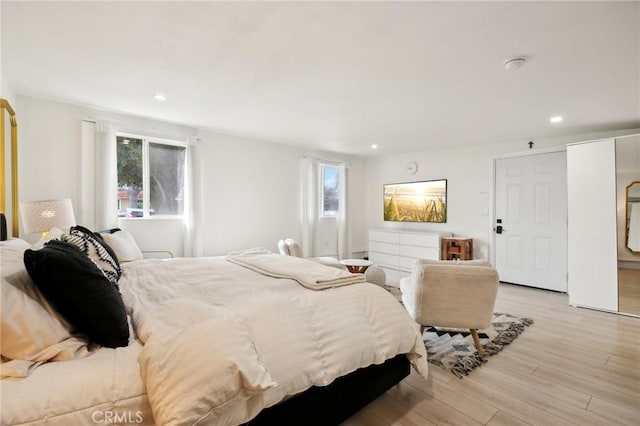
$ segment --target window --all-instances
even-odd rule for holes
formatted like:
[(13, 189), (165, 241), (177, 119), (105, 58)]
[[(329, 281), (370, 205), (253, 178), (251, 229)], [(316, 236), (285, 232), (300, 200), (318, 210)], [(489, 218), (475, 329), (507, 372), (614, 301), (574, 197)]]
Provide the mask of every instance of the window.
[(335, 166), (327, 164), (320, 164), (322, 193), (321, 208), (321, 217), (335, 217), (338, 215), (339, 207), (339, 168)]
[(179, 142), (165, 141), (121, 134), (117, 136), (118, 212), (118, 217), (147, 217), (152, 215), (179, 216), (184, 213), (184, 203), (186, 147)]

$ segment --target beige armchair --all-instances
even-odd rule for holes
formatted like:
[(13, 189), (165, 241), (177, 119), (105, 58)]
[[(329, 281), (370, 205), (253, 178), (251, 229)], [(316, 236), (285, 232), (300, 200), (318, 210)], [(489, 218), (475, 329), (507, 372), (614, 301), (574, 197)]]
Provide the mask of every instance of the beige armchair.
[(484, 355), (476, 330), (490, 326), (499, 282), (498, 272), (487, 261), (438, 261), (416, 260), (411, 276), (401, 279), (400, 286), (404, 305), (415, 321), (422, 326), (421, 331), (426, 325), (456, 328), (469, 328), (479, 354)]

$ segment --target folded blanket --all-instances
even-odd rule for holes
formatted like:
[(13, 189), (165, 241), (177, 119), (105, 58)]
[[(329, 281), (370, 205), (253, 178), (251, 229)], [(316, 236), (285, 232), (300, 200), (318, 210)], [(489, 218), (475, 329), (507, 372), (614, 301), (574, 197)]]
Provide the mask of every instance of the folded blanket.
[(293, 256), (286, 256), (274, 253), (262, 248), (255, 248), (242, 251), (228, 253), (227, 257), (228, 261), (270, 277), (293, 279), (306, 288), (314, 290), (320, 290), (352, 284), (366, 282), (364, 274), (353, 274), (347, 271), (323, 265), (314, 261)]

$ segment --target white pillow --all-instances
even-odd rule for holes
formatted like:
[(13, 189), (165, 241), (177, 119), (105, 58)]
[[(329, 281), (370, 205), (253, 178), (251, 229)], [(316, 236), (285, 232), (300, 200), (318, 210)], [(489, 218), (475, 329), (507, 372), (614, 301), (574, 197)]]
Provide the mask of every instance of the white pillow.
[(25, 377), (40, 363), (51, 360), (68, 360), (82, 357), (88, 354), (86, 341), (71, 336), (68, 324), (49, 304), (34, 284), (24, 266), (22, 255), (16, 256), (17, 252), (25, 252), (24, 244), (12, 254), (3, 243), (1, 269), (2, 273), (1, 290), (2, 309), (0, 319), (0, 332), (2, 339), (0, 350), (2, 356), (12, 361), (2, 363), (1, 376)]
[(105, 241), (115, 252), (119, 262), (128, 262), (143, 259), (143, 255), (133, 236), (129, 232), (119, 229), (111, 233), (109, 231), (100, 233)]
[(12, 253), (21, 255), (26, 249), (31, 248), (31, 244), (24, 240), (17, 238), (11, 238), (4, 241), (0, 241), (0, 253), (4, 256), (5, 254), (9, 255)]

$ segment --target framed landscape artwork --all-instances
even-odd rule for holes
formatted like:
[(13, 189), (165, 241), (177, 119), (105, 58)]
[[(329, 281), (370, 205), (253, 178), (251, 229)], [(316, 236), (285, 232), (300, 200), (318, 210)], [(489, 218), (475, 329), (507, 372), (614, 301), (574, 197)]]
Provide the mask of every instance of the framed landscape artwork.
[(384, 221), (403, 222), (417, 222), (446, 223), (447, 215), (447, 179), (389, 184), (384, 184), (383, 188), (384, 208)]

